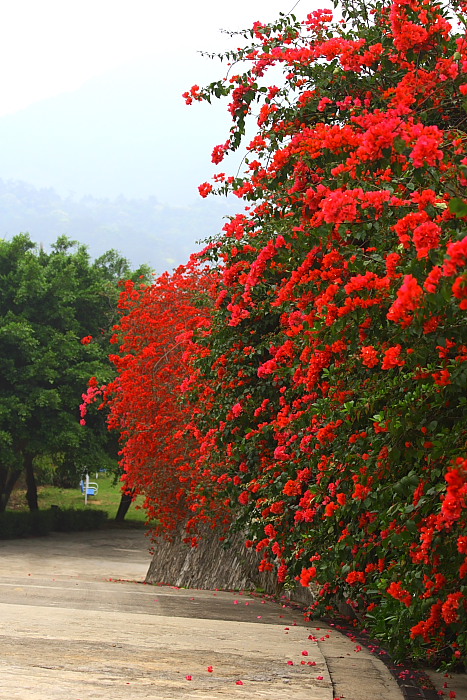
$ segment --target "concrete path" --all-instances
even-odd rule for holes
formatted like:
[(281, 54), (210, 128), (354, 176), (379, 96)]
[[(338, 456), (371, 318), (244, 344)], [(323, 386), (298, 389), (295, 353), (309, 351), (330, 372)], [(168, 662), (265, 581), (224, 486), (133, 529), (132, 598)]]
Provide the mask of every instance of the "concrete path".
[(309, 700), (402, 700), (403, 693), (381, 660), (330, 626), (315, 623), (305, 626), (301, 612), (243, 593), (185, 590), (143, 584), (150, 559), (148, 543), (141, 531), (108, 530), (82, 534), (56, 534), (43, 538), (0, 542), (0, 697), (4, 700), (138, 700), (145, 697), (154, 700), (215, 700), (226, 698)]

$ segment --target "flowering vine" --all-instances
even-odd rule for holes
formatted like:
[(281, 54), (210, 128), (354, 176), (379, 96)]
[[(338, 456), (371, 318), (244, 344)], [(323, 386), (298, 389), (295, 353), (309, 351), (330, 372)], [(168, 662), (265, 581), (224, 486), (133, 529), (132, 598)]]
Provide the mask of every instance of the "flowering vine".
[[(187, 103), (224, 96), (233, 123), (227, 141), (212, 151), (215, 166), (243, 142), (246, 120), (254, 120), (256, 132), (246, 146), (245, 173), (233, 178), (220, 174), (200, 186), (200, 194), (233, 193), (245, 201), (245, 210), (228, 220), (218, 238), (209, 241), (196, 269), (159, 280), (136, 300), (129, 288), (122, 299), (134, 310), (118, 331), (124, 336), (117, 364), (121, 379), (114, 389), (114, 414), (126, 441), (123, 453), (129, 481), (147, 490), (149, 511), (169, 526), (188, 514), (186, 508), (169, 517), (161, 478), (171, 498), (187, 504), (192, 523), (228, 515), (247, 535), (246, 545), (262, 553), (262, 570), (276, 569), (283, 585), (315, 586), (319, 594), (310, 614), (329, 612), (337, 600), (344, 600), (398, 656), (437, 656), (453, 663), (467, 658), (467, 476), (466, 445), (467, 323), (467, 197), (467, 47), (464, 0), (394, 0), (385, 4), (371, 0), (341, 5), (342, 20), (334, 21), (330, 10), (311, 12), (303, 22), (288, 14), (269, 26), (257, 23), (242, 35), (245, 46), (222, 56), (229, 65), (228, 76), (202, 89), (197, 85), (184, 95)], [(160, 357), (174, 347), (181, 337), (183, 362), (174, 368)], [(143, 413), (131, 404), (149, 392)], [(188, 301), (202, 288), (204, 295), (201, 307)], [(176, 391), (182, 403), (162, 405)], [(181, 437), (190, 450), (180, 452)], [(277, 84), (269, 84), (271, 67)]]
[[(246, 211), (227, 222), (220, 237), (209, 243), (204, 255), (220, 272), (212, 290), (215, 306), (210, 332), (196, 340), (205, 350), (195, 363), (206, 390), (216, 386), (208, 414), (198, 413), (199, 469), (210, 473), (217, 490), (248, 534), (248, 545), (263, 553), (262, 569), (276, 568), (283, 583), (319, 586), (316, 611), (328, 611), (336, 597), (346, 600), (399, 655), (441, 654), (454, 660), (467, 653), (466, 623), (467, 563), (463, 539), (466, 525), (465, 403), (467, 346), (465, 311), (467, 307), (467, 176), (467, 48), (464, 2), (397, 0), (386, 5), (376, 2), (342, 4), (342, 21), (334, 22), (330, 11), (311, 12), (302, 23), (290, 15), (244, 33), (245, 46), (222, 57), (229, 62), (229, 76), (196, 92), (196, 100), (226, 96), (233, 122), (228, 141), (212, 152), (215, 165), (242, 143), (246, 119), (256, 120), (256, 134), (247, 146), (246, 171), (241, 177), (213, 181), (213, 191), (236, 194), (247, 202)], [(275, 66), (276, 85), (268, 84), (268, 71)]]

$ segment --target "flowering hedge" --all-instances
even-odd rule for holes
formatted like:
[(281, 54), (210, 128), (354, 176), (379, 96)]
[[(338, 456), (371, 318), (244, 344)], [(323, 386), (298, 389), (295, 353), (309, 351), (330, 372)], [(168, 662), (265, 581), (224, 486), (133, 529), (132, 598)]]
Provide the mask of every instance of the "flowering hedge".
[[(241, 143), (248, 115), (255, 114), (257, 131), (247, 147), (246, 174), (235, 179), (220, 173), (199, 188), (204, 197), (212, 189), (232, 191), (250, 205), (225, 226), (221, 237), (208, 245), (205, 255), (220, 270), (211, 335), (198, 340), (208, 350), (197, 364), (207, 386), (216, 386), (215, 401), (197, 425), (205, 433), (199, 464), (209, 469), (250, 535), (249, 544), (264, 553), (263, 568), (277, 567), (280, 581), (316, 582), (322, 591), (315, 609), (328, 612), (336, 597), (346, 599), (398, 656), (441, 654), (450, 661), (467, 654), (466, 414), (467, 352), (467, 231), (467, 133), (467, 42), (465, 36), (465, 2), (399, 1), (343, 4), (343, 20), (333, 23), (330, 11), (312, 12), (302, 24), (290, 15), (267, 27), (258, 23), (242, 36), (248, 45), (224, 56), (229, 64), (229, 76), (203, 89), (195, 87), (184, 96), (188, 102), (227, 95), (233, 124), (228, 141), (214, 149), (212, 159), (217, 164)], [(279, 86), (268, 83), (268, 70), (276, 65), (284, 71)]]
[[(207, 294), (202, 302), (203, 326), (187, 347), (179, 383), (186, 405), (176, 435), (191, 442), (190, 460), (183, 465), (183, 458), (163, 472), (179, 478), (189, 468), (189, 509), (197, 518), (207, 518), (216, 508), (227, 507), (249, 537), (247, 544), (263, 553), (262, 569), (276, 568), (282, 583), (318, 584), (320, 592), (313, 613), (329, 613), (338, 600), (346, 600), (399, 658), (434, 656), (453, 662), (467, 657), (467, 457), (466, 452), (467, 310), (467, 133), (467, 42), (465, 36), (465, 1), (399, 0), (385, 4), (372, 0), (342, 5), (342, 20), (334, 22), (330, 10), (311, 12), (303, 23), (288, 14), (270, 26), (258, 23), (241, 37), (246, 46), (223, 56), (229, 65), (228, 76), (201, 90), (197, 85), (184, 95), (187, 103), (226, 96), (233, 124), (227, 141), (212, 151), (215, 165), (243, 142), (247, 117), (257, 120), (254, 138), (246, 145), (245, 174), (231, 178), (220, 172), (200, 187), (200, 194), (233, 192), (249, 206), (227, 223), (218, 239), (210, 241), (202, 257), (211, 264), (201, 283)], [(143, 469), (145, 489), (155, 477)], [(271, 67), (279, 86), (266, 79)], [(154, 417), (151, 424), (156, 435), (161, 432)], [(126, 456), (128, 469), (139, 470)]]
[(181, 522), (185, 522), (190, 514), (190, 492), (199, 485), (192, 453), (197, 447), (196, 440), (187, 435), (184, 440), (178, 432), (188, 424), (192, 404), (182, 407), (178, 399), (180, 386), (188, 388), (185, 378), (190, 366), (190, 349), (195, 328), (199, 331), (209, 325), (209, 314), (199, 302), (209, 281), (196, 261), (180, 267), (171, 275), (166, 273), (157, 278), (152, 285), (137, 286), (131, 281), (127, 281), (121, 293), (119, 305), (122, 312), (120, 323), (114, 327), (113, 343), (118, 346), (118, 351), (109, 357), (117, 369), (117, 378), (107, 386), (91, 389), (90, 402), (94, 401), (96, 396), (102, 396), (109, 413), (109, 428), (120, 431), (122, 445), (120, 464), (123, 470), (123, 488), (134, 495), (141, 494), (146, 497), (144, 505), (155, 535), (171, 532)]

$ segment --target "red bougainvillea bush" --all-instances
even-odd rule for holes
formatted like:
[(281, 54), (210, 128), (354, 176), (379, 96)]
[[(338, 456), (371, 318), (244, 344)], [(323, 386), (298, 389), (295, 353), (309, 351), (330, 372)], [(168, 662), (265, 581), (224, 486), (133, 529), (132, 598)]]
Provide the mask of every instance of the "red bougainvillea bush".
[[(191, 430), (198, 443), (197, 473), (215, 485), (216, 497), (228, 505), (249, 537), (247, 545), (263, 552), (263, 569), (277, 568), (280, 581), (318, 584), (320, 592), (315, 612), (330, 612), (336, 599), (346, 600), (398, 656), (440, 656), (449, 662), (467, 658), (467, 453), (466, 449), (467, 351), (467, 41), (465, 35), (466, 1), (398, 0), (386, 3), (370, 1), (345, 4), (335, 22), (329, 10), (311, 12), (303, 23), (289, 15), (268, 26), (257, 23), (237, 40), (246, 46), (223, 56), (228, 76), (204, 89), (195, 86), (184, 96), (187, 102), (226, 96), (233, 124), (227, 141), (212, 151), (215, 165), (242, 143), (248, 118), (257, 124), (246, 145), (245, 173), (239, 178), (217, 172), (212, 182), (199, 186), (202, 197), (213, 191), (233, 192), (247, 203), (245, 211), (227, 222), (219, 239), (210, 241), (204, 255), (216, 271), (212, 325), (193, 344), (195, 374), (185, 382), (197, 388), (185, 399), (201, 403)], [(200, 500), (191, 507), (203, 514), (208, 499), (204, 481)]]
[(121, 299), (123, 315), (114, 338), (120, 349), (112, 358), (120, 375), (105, 392), (111, 409), (110, 425), (121, 430), (125, 488), (145, 494), (149, 518), (158, 518), (158, 531), (169, 533), (179, 522), (230, 519), (248, 535), (247, 545), (263, 553), (262, 569), (275, 569), (284, 585), (317, 585), (320, 591), (313, 614), (330, 613), (337, 601), (346, 600), (399, 658), (428, 656), (454, 663), (467, 658), (467, 454), (466, 449), (467, 311), (467, 41), (465, 37), (466, 2), (395, 1), (340, 6), (336, 22), (328, 10), (312, 12), (303, 23), (289, 15), (268, 26), (257, 23), (237, 40), (246, 46), (224, 55), (228, 76), (204, 89), (195, 86), (184, 96), (187, 102), (226, 96), (233, 124), (226, 143), (215, 147), (211, 159), (217, 165), (243, 142), (246, 120), (257, 125), (246, 144), (245, 172), (238, 178), (217, 171), (212, 183), (200, 185), (200, 194), (233, 192), (248, 205), (208, 244), (203, 257), (139, 290), (128, 282)]
[[(124, 473), (122, 478), (124, 490), (147, 497), (144, 506), (153, 527), (153, 534), (170, 533), (178, 524), (186, 521), (190, 514), (190, 494), (196, 486), (199, 499), (198, 479), (196, 475), (196, 464), (192, 457), (193, 449), (197, 455), (198, 443), (186, 431), (193, 407), (187, 401), (183, 407), (179, 400), (180, 386), (187, 387), (186, 376), (190, 369), (190, 350), (194, 329), (201, 331), (209, 326), (209, 315), (203, 299), (210, 283), (205, 270), (193, 260), (170, 275), (166, 273), (157, 278), (152, 285), (138, 287), (131, 281), (127, 281), (120, 297), (121, 321), (114, 329), (113, 343), (118, 346), (118, 352), (110, 356), (118, 372), (116, 379), (103, 389), (104, 403), (110, 412), (109, 428), (119, 430), (122, 444), (120, 463)], [(186, 432), (183, 437), (178, 433), (183, 427)]]

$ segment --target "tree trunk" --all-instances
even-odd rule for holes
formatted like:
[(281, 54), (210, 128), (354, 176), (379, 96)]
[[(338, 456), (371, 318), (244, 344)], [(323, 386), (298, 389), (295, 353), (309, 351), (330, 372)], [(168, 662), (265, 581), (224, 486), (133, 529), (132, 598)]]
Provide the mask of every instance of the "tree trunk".
[(129, 509), (133, 499), (133, 491), (127, 493), (122, 493), (121, 500), (115, 517), (115, 521), (119, 522), (123, 522), (126, 515)]
[(34, 511), (39, 509), (38, 503), (37, 490), (37, 486), (34, 473), (33, 462), (33, 456), (30, 454), (26, 454), (24, 459), (26, 480), (27, 492), (26, 496), (28, 504), (30, 511)]
[(0, 496), (0, 512), (4, 512), (8, 503), (10, 497), (13, 489), (21, 473), (21, 470), (18, 469), (14, 470), (8, 471), (7, 475), (2, 485)]

